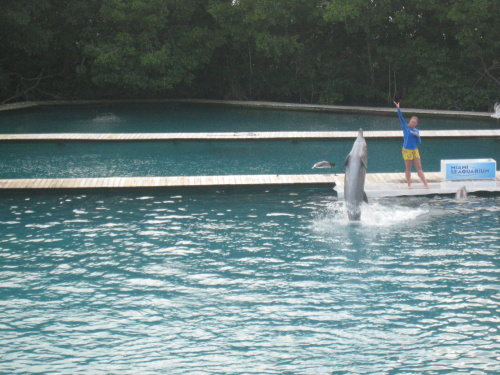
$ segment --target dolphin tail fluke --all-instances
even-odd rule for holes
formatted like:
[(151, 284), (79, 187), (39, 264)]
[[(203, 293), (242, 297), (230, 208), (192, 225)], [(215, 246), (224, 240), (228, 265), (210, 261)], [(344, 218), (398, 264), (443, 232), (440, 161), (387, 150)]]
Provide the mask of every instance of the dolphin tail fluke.
[(363, 201), (367, 203), (368, 203), (368, 199), (366, 193), (367, 192), (363, 192)]

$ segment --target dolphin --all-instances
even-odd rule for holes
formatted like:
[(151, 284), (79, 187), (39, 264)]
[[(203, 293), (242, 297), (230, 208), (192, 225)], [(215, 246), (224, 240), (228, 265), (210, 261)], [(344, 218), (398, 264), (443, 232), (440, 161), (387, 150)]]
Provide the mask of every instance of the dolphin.
[(362, 201), (369, 203), (364, 189), (366, 172), (367, 172), (367, 147), (366, 142), (363, 136), (363, 130), (360, 129), (351, 151), (346, 158), (344, 165), (345, 170), (344, 191), (344, 196), (348, 216), (351, 221), (360, 221), (361, 211), (360, 206)]
[(336, 165), (335, 164), (327, 161), (323, 161), (316, 163), (312, 168), (312, 169), (319, 168), (331, 168)]
[(468, 197), (468, 193), (465, 185), (464, 185), (457, 191), (455, 195), (455, 199), (464, 199)]

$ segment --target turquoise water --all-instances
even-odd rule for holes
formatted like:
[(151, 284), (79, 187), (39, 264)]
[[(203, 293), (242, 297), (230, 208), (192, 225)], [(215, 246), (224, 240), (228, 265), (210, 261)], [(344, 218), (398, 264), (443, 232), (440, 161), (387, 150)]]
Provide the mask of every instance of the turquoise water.
[[(396, 112), (389, 114), (372, 115), (307, 111), (267, 110), (208, 104), (163, 103), (165, 104), (136, 104), (69, 107), (65, 106), (33, 108), (29, 110), (0, 112), (0, 133), (11, 133), (106, 132), (211, 132), (228, 131), (232, 132), (267, 131), (315, 131), (358, 130), (361, 126), (365, 130), (396, 130), (400, 128)], [(500, 123), (493, 118), (476, 119), (434, 117), (421, 116), (419, 129), (498, 129)]]
[(347, 221), (341, 202), (333, 200), (329, 189), (240, 190), (229, 193), (212, 191), (184, 193), (149, 192), (103, 194), (15, 193), (0, 196), (0, 373), (121, 374), (489, 374), (500, 373), (500, 196), (473, 196), (466, 202), (456, 202), (450, 197), (378, 199), (363, 207), (362, 221), (354, 226)]
[[(89, 144), (84, 143), (52, 144), (0, 144), (0, 178), (44, 178), (141, 176), (271, 174), (343, 173), (343, 166), (345, 158), (352, 148), (352, 141), (322, 141), (316, 142), (191, 142), (174, 144), (170, 142)], [(500, 161), (500, 142), (496, 140), (424, 140), (420, 148), (424, 171), (440, 171), (440, 159), (483, 158), (493, 158)], [(368, 171), (372, 173), (383, 172), (404, 172), (404, 165), (401, 154), (402, 141), (368, 141)], [(337, 164), (333, 169), (313, 170), (312, 166), (320, 160), (327, 160)]]
[[(500, 196), (476, 195), (461, 203), (448, 196), (376, 199), (363, 206), (361, 223), (351, 224), (332, 189), (282, 189), (252, 189), (188, 191), (153, 190), (128, 192), (0, 192), (0, 373), (11, 374), (341, 374), (493, 374), (500, 373)], [(62, 144), (0, 144), (0, 178), (79, 177), (318, 173), (310, 169), (318, 160), (331, 160), (338, 165), (331, 171), (340, 173), (353, 141), (317, 142), (237, 142)], [(163, 106), (145, 105), (44, 109), (0, 113), (0, 133), (73, 132), (321, 130), (368, 129), (387, 130), (400, 126), (392, 116), (344, 115), (324, 113), (249, 110), (216, 106), (195, 107), (180, 104)], [(491, 157), (500, 160), (498, 140), (424, 141), (420, 148), (425, 171), (438, 171), (440, 159)], [(403, 172), (399, 141), (368, 141), (369, 172)], [(421, 118), (427, 128), (492, 128), (492, 122)]]

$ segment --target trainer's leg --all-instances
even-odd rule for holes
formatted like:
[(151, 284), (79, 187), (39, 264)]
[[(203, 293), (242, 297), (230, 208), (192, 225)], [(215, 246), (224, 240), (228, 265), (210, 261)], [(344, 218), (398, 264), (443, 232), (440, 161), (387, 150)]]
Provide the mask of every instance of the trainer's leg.
[(408, 186), (408, 189), (411, 189), (411, 176), (412, 160), (404, 160), (405, 162), (405, 175)]
[(421, 160), (420, 158), (416, 158), (412, 160), (416, 168), (417, 172), (418, 175), (424, 184), (425, 188), (430, 189), (430, 188), (426, 180), (421, 164)]

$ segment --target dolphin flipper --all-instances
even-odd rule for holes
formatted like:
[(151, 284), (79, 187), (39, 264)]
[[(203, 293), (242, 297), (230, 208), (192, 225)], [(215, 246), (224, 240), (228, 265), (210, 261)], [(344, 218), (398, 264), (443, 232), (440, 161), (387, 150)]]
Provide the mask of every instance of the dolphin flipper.
[(346, 158), (344, 163), (344, 167), (343, 165), (344, 169), (349, 163), (350, 153)]
[(367, 152), (365, 152), (361, 155), (361, 159), (360, 159), (362, 164), (367, 171), (367, 161), (368, 157), (367, 156)]

